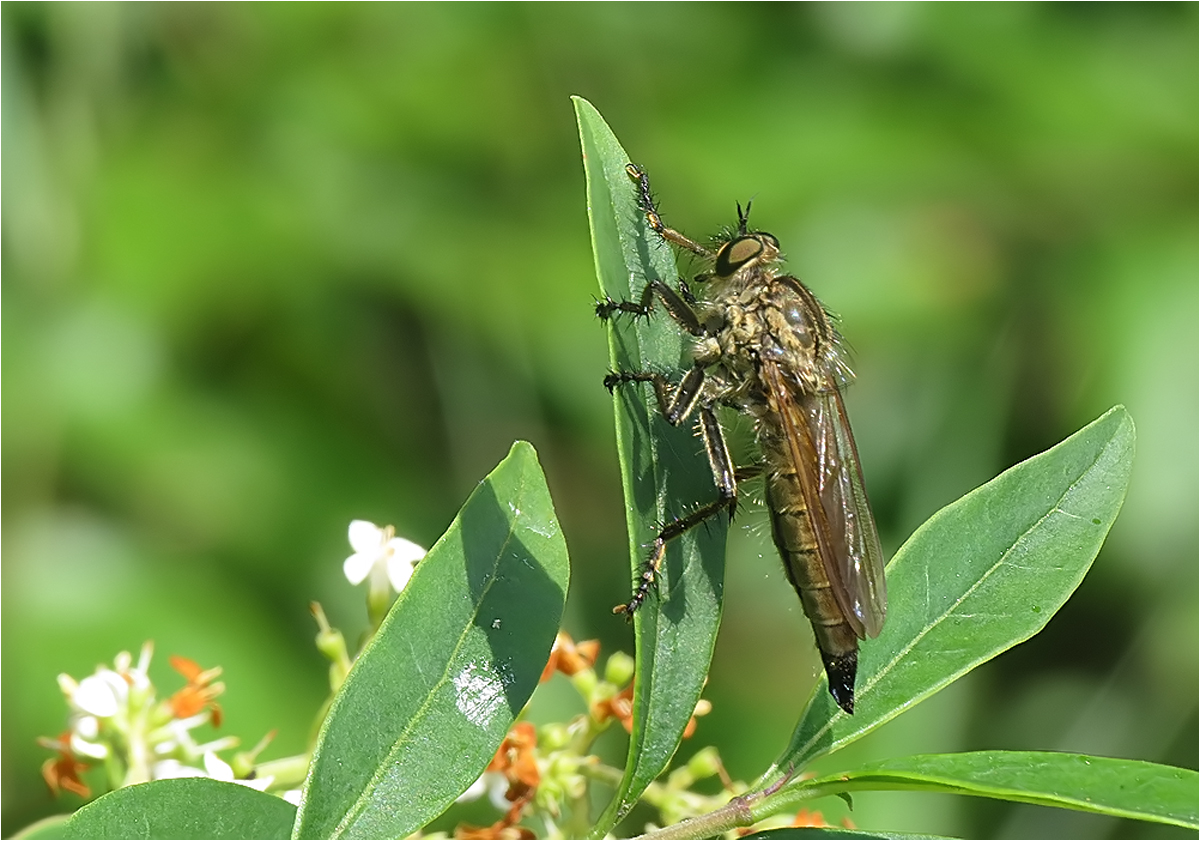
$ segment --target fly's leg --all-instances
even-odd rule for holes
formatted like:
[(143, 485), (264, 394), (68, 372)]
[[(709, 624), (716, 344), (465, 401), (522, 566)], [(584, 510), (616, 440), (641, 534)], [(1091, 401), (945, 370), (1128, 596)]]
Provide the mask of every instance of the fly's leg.
[(665, 240), (707, 259), (715, 258), (714, 252), (663, 223), (660, 216), (650, 188), (649, 181), (644, 169), (633, 163), (627, 163), (625, 168), (628, 176), (637, 183), (639, 209), (645, 214), (648, 225)]
[[(596, 315), (603, 320), (608, 320), (618, 313), (627, 313), (636, 316), (647, 316), (650, 312), (656, 295), (661, 301), (668, 314), (679, 326), (693, 336), (704, 337), (707, 333), (697, 316), (694, 309), (698, 302), (687, 283), (680, 278), (678, 293), (660, 280), (652, 280), (644, 287), (639, 301), (616, 301), (609, 296), (596, 305)], [(663, 224), (656, 208), (645, 172), (635, 164), (626, 164), (626, 171), (638, 184), (639, 192), (638, 205), (645, 215), (651, 229), (668, 241), (711, 260), (716, 256), (713, 252)]]
[(723, 503), (727, 507), (730, 520), (734, 517), (737, 505), (737, 491), (739, 475), (732, 462), (724, 434), (712, 406), (704, 406), (700, 409), (698, 426), (715, 484), (720, 495), (717, 504)]
[(626, 301), (616, 301), (609, 297), (596, 305), (596, 315), (604, 321), (621, 312), (639, 316), (649, 316), (656, 295), (661, 301), (668, 315), (684, 330), (694, 336), (701, 337), (707, 334), (692, 307), (695, 303), (695, 299), (684, 284), (684, 294), (677, 293), (660, 280), (652, 280), (644, 287), (640, 300), (636, 302)]
[[(721, 429), (711, 404), (702, 404), (698, 413), (698, 430), (703, 442), (719, 495), (717, 499), (665, 525), (656, 537), (630, 601), (614, 608), (614, 612), (630, 615), (644, 602), (657, 580), (668, 542), (727, 509), (732, 520), (737, 504), (737, 476)], [(629, 372), (610, 372), (603, 382), (611, 393), (618, 385), (631, 382), (648, 382), (654, 391), (660, 413), (671, 426), (678, 426), (695, 411), (701, 400), (705, 375), (705, 363), (696, 360), (677, 386), (673, 386), (661, 373), (649, 371)], [(657, 281), (647, 285), (642, 297), (643, 304), (614, 305), (615, 309), (628, 312), (647, 311), (654, 295), (658, 295), (677, 322), (694, 335), (702, 336), (706, 334), (692, 310), (668, 287)]]
[[(670, 425), (677, 426), (695, 411), (698, 415), (698, 431), (703, 441), (718, 494), (717, 499), (667, 523), (656, 535), (630, 601), (613, 609), (630, 617), (642, 604), (656, 585), (669, 542), (724, 511), (732, 518), (736, 509), (738, 473), (733, 466), (725, 439), (711, 402), (701, 402), (705, 373), (705, 363), (697, 360), (676, 387), (658, 372), (610, 372), (603, 381), (610, 392), (619, 384), (644, 381), (653, 387), (660, 412)], [(694, 311), (697, 301), (686, 282), (681, 279), (678, 293), (657, 279), (646, 285), (638, 302), (618, 302), (608, 298), (596, 305), (596, 313), (603, 320), (622, 312), (634, 315), (648, 315), (657, 296), (670, 317), (685, 331), (699, 339), (710, 335)], [(627, 163), (626, 172), (637, 185), (639, 209), (643, 212), (649, 227), (665, 240), (709, 260), (715, 259), (715, 253), (663, 223), (656, 206), (645, 171), (635, 164)]]
[(704, 368), (697, 363), (685, 375), (677, 387), (673, 387), (663, 375), (656, 372), (611, 372), (604, 378), (604, 385), (611, 392), (620, 384), (631, 382), (649, 382), (653, 387), (661, 415), (673, 426), (677, 426), (692, 413), (699, 399), (704, 376)]
[(668, 543), (727, 509), (731, 520), (737, 507), (737, 472), (733, 466), (723, 432), (711, 406), (701, 406), (698, 412), (698, 430), (703, 441), (718, 492), (718, 498), (684, 516), (677, 518), (663, 527), (655, 538), (630, 601), (615, 607), (612, 612), (630, 616), (641, 606), (657, 583)]

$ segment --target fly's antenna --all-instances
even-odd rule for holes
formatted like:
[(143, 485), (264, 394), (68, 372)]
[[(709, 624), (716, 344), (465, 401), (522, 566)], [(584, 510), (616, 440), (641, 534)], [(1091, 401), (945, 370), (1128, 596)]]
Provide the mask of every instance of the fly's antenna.
[(748, 221), (753, 199), (747, 202), (744, 212), (739, 202), (736, 204), (739, 222), (738, 223), (738, 232), (739, 236), (746, 236), (748, 233)]

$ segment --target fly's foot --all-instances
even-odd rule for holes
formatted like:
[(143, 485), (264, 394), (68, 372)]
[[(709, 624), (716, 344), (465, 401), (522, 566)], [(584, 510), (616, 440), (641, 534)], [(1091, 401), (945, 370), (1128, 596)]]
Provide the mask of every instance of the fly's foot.
[(650, 307), (646, 305), (627, 301), (617, 301), (607, 295), (605, 299), (596, 303), (595, 310), (597, 317), (605, 321), (609, 320), (619, 313), (627, 313), (637, 317), (648, 317), (650, 313)]
[(656, 203), (651, 192), (648, 178), (644, 170), (636, 164), (627, 163), (625, 168), (627, 174), (637, 185), (638, 193), (637, 200), (639, 209), (645, 214), (648, 223), (653, 230), (661, 234), (664, 226), (658, 214)]
[(603, 384), (610, 394), (613, 394), (616, 388), (620, 385), (628, 382), (640, 380), (642, 378), (629, 372), (609, 371), (604, 378)]
[(655, 387), (656, 391), (663, 393), (659, 400), (665, 399), (671, 388), (665, 377), (655, 372), (635, 372), (609, 371), (602, 382), (611, 395), (619, 385), (631, 382), (649, 382)]
[(631, 599), (628, 603), (616, 605), (613, 609), (613, 614), (624, 614), (627, 620), (631, 620), (633, 615), (649, 596), (651, 592), (657, 589), (658, 582), (657, 578), (665, 552), (666, 541), (660, 536), (655, 541), (650, 556), (644, 565)]

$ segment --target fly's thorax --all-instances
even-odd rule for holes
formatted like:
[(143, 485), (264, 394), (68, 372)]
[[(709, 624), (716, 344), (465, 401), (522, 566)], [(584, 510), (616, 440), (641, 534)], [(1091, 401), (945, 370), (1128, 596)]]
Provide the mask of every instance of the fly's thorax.
[(710, 333), (697, 347), (696, 358), (706, 365), (720, 365), (733, 379), (754, 378), (760, 359), (771, 360), (788, 373), (795, 383), (806, 390), (818, 391), (828, 387), (824, 361), (836, 350), (836, 334), (825, 311), (815, 297), (794, 277), (777, 275), (771, 266), (754, 262), (726, 278), (714, 277), (704, 306), (704, 318)]

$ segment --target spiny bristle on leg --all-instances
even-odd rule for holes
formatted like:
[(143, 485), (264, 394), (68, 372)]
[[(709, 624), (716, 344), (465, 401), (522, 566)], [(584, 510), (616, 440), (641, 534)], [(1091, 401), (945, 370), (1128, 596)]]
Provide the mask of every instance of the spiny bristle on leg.
[(615, 606), (613, 610), (613, 614), (624, 614), (627, 620), (632, 620), (633, 615), (657, 585), (657, 577), (660, 570), (665, 549), (665, 541), (661, 536), (656, 539), (649, 558), (644, 565), (637, 585), (629, 602)]

